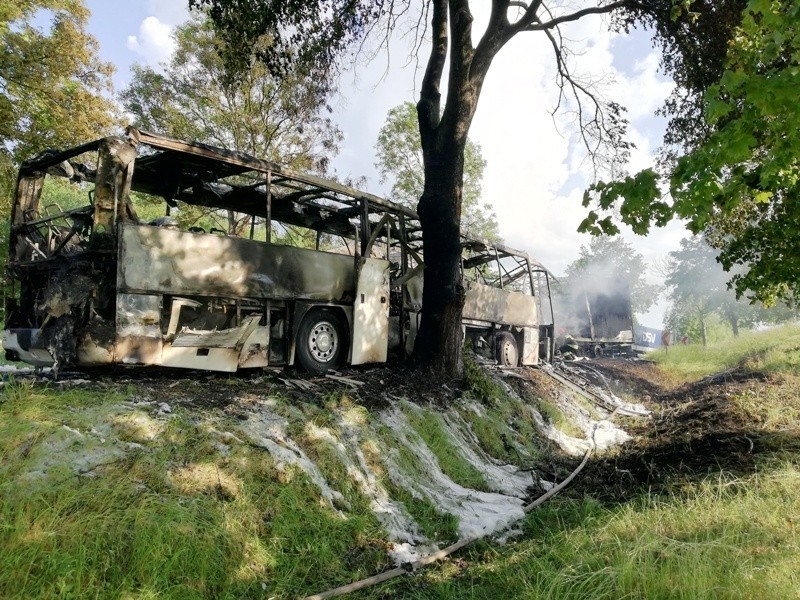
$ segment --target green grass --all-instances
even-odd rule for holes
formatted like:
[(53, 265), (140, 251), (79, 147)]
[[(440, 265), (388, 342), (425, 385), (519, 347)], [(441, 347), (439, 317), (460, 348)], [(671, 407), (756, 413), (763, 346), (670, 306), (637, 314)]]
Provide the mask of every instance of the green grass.
[(544, 418), (555, 428), (572, 437), (583, 438), (585, 436), (582, 430), (571, 422), (555, 402), (547, 399), (539, 399), (536, 403), (537, 407)]
[(438, 414), (429, 409), (407, 410), (406, 415), (413, 427), (436, 457), (442, 472), (455, 482), (464, 487), (484, 491), (490, 491), (485, 478), (479, 471), (462, 456), (445, 431), (442, 417)]
[[(153, 438), (142, 427), (151, 426), (147, 412), (110, 410), (119, 396), (90, 391), (57, 391), (17, 383), (5, 388), (0, 406), (0, 574), (0, 598), (75, 598), (98, 597), (189, 598), (295, 597), (347, 582), (354, 576), (365, 576), (388, 566), (382, 532), (371, 512), (350, 493), (352, 510), (344, 517), (320, 501), (319, 491), (299, 469), (287, 465), (278, 469), (267, 452), (245, 445), (234, 445), (227, 457), (215, 450), (207, 427), (194, 415), (177, 408), (169, 420), (159, 422), (159, 435)], [(57, 453), (64, 460), (79, 458), (104, 446), (89, 433), (92, 424), (115, 429), (117, 444), (138, 443), (143, 449), (125, 454), (100, 455), (88, 476), (80, 476), (68, 465), (47, 469), (31, 482), (25, 474), (36, 467), (57, 440), (67, 440)]]
[[(222, 410), (174, 408), (170, 417), (155, 418), (151, 406), (121, 406), (137, 389), (113, 393), (99, 387), (58, 389), (20, 380), (5, 385), (0, 396), (0, 598), (295, 598), (329, 589), (389, 569), (386, 538), (365, 497), (322, 430), (339, 439), (347, 422), (365, 427), (360, 442), (364, 457), (393, 499), (402, 501), (427, 537), (444, 545), (457, 539), (458, 519), (392, 482), (384, 461), (388, 452), (406, 476), (424, 476), (418, 457), (399, 443), (396, 434), (341, 390), (300, 402), (272, 394), (270, 409), (289, 421), (288, 434), (316, 463), (330, 485), (346, 498), (342, 506), (330, 507), (300, 468), (275, 463), (266, 451), (250, 444), (231, 443), (226, 455), (209, 427), (235, 431), (237, 421)], [(699, 482), (685, 481), (673, 494), (651, 495), (645, 490), (630, 502), (603, 504), (584, 494), (566, 492), (529, 515), (522, 523), (523, 535), (505, 546), (483, 541), (428, 570), (357, 594), (356, 598), (588, 598), (800, 598), (800, 493), (800, 457), (797, 452), (800, 421), (800, 327), (785, 327), (707, 348), (672, 348), (657, 360), (674, 381), (686, 381), (738, 366), (769, 373), (769, 379), (735, 386), (725, 400), (769, 450), (760, 452), (755, 470), (738, 478), (722, 473)], [(518, 465), (540, 457), (549, 445), (536, 432), (531, 406), (535, 405), (557, 427), (570, 427), (567, 416), (541, 399), (512, 397), (477, 365), (467, 363), (467, 392), (452, 408), (467, 421), (487, 454)], [(483, 490), (487, 481), (459, 453), (437, 411), (407, 408), (408, 419), (453, 481)], [(253, 393), (247, 382), (231, 379), (231, 396)]]
[(550, 598), (554, 599), (681, 598), (797, 598), (799, 589), (796, 565), (800, 563), (800, 498), (796, 492), (800, 483), (800, 468), (795, 460), (769, 466), (766, 472), (742, 479), (713, 478), (702, 483), (686, 495), (655, 498), (646, 496), (625, 505), (607, 507), (591, 500), (556, 500), (529, 515), (525, 523), (525, 539), (505, 546), (478, 545), (464, 557), (470, 568), (454, 577), (447, 566), (435, 568), (417, 580), (406, 580), (399, 584), (399, 598)]
[(757, 332), (744, 332), (737, 338), (732, 338), (712, 344), (704, 348), (700, 345), (677, 345), (648, 354), (648, 358), (655, 360), (663, 370), (678, 382), (692, 381), (708, 375), (739, 367), (749, 370), (769, 373), (800, 370), (800, 325), (786, 325), (765, 331)]

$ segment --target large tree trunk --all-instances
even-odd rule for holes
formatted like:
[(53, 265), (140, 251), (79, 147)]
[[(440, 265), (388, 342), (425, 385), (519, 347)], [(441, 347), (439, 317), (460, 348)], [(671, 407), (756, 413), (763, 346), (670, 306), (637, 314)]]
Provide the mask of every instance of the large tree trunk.
[(461, 267), (460, 217), (463, 182), (463, 149), (455, 146), (445, 148), (427, 160), (424, 192), (418, 207), (423, 233), (425, 271), (424, 276), (423, 305), (421, 328), (416, 341), (415, 354), (420, 361), (442, 375), (458, 379), (463, 377), (463, 340), (461, 318), (465, 295), (462, 278)]

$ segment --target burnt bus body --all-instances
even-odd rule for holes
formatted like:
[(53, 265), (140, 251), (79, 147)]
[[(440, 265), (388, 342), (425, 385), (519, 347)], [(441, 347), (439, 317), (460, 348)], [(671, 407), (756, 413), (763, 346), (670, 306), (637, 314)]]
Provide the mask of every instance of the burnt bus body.
[[(197, 143), (189, 143), (129, 128), (125, 137), (107, 137), (63, 152), (43, 154), (21, 165), (12, 211), (8, 273), (13, 292), (7, 300), (3, 344), (8, 358), (40, 366), (154, 365), (222, 371), (297, 363), (309, 371), (321, 372), (345, 364), (385, 362), (391, 350), (407, 353), (413, 346), (421, 309), (423, 264), (419, 223), (414, 212), (376, 196), (243, 154)], [(464, 311), (465, 332), (474, 343), (507, 364), (534, 364), (552, 353), (552, 324), (541, 324), (542, 304), (551, 315), (547, 271), (519, 251), (467, 239), (464, 266), (467, 300)], [(240, 227), (181, 230), (170, 212), (190, 207), (246, 224)], [(47, 177), (71, 182), (86, 192), (87, 205), (64, 209), (42, 197)], [(162, 217), (146, 221), (140, 217), (142, 198), (163, 207)], [(290, 231), (311, 232), (311, 248), (286, 244)]]

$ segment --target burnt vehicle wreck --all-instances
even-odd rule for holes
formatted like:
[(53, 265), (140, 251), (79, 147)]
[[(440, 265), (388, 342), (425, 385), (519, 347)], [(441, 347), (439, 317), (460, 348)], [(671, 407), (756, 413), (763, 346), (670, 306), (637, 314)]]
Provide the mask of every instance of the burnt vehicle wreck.
[[(41, 366), (151, 365), (226, 371), (272, 365), (297, 365), (316, 373), (345, 364), (384, 363), (391, 352), (408, 353), (413, 347), (421, 308), (423, 267), (421, 233), (416, 213), (379, 197), (240, 153), (127, 128), (126, 136), (103, 138), (63, 152), (49, 152), (25, 162), (20, 169), (11, 216), (8, 279), (10, 283), (3, 340), (7, 358)], [(475, 346), (506, 365), (531, 365), (552, 355), (554, 340), (547, 270), (521, 252), (475, 240), (465, 240), (463, 268), (467, 298), (464, 310), (465, 334)], [(79, 191), (84, 205), (63, 207), (51, 194), (51, 179)], [(189, 226), (174, 218), (192, 209), (205, 216), (205, 224)]]
[(612, 355), (631, 355), (634, 350), (634, 326), (630, 292), (626, 283), (617, 281), (612, 278), (599, 282), (590, 278), (587, 282), (578, 284), (575, 288), (568, 291), (559, 303), (561, 312), (560, 323), (564, 323), (562, 334), (566, 334), (560, 340), (562, 351), (568, 351), (591, 356)]

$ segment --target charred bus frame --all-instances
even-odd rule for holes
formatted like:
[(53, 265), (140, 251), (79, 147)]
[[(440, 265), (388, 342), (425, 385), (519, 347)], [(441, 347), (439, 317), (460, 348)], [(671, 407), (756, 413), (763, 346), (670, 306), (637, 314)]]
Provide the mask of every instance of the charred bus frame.
[[(8, 358), (38, 365), (150, 365), (230, 371), (240, 368), (298, 364), (317, 373), (340, 365), (385, 362), (391, 349), (411, 351), (421, 311), (423, 259), (420, 227), (416, 213), (379, 197), (241, 153), (128, 128), (125, 137), (108, 137), (62, 152), (50, 152), (25, 162), (20, 169), (11, 217), (8, 276), (12, 292), (7, 299), (3, 343)], [(534, 364), (553, 353), (553, 329), (547, 270), (521, 252), (476, 240), (465, 240), (464, 268), (467, 297), (464, 313), (465, 333), (479, 347), (507, 365)], [(181, 205), (246, 215), (250, 235), (242, 238), (220, 229), (179, 229), (170, 212)], [(58, 205), (43, 205), (42, 194), (47, 176), (62, 177), (90, 189), (87, 205), (64, 210)], [(276, 244), (275, 227), (299, 227), (316, 233), (315, 249)], [(165, 217), (142, 223), (133, 199), (136, 193), (158, 198), (165, 204)], [(320, 249), (325, 238), (343, 240), (343, 248)], [(550, 323), (542, 324), (542, 311), (550, 315)]]

